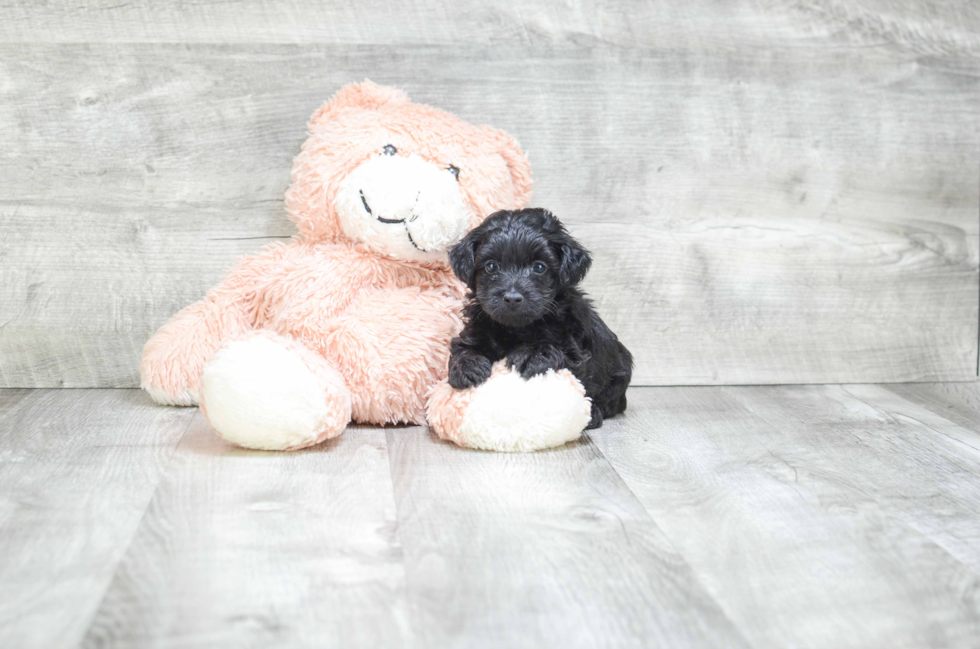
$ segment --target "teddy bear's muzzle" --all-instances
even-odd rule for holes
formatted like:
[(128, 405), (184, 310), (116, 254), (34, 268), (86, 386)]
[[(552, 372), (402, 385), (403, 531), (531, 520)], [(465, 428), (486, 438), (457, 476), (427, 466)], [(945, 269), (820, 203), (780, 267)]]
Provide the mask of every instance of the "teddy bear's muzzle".
[(349, 238), (366, 244), (385, 255), (405, 260), (426, 261), (445, 258), (447, 250), (465, 234), (470, 218), (470, 211), (459, 189), (458, 170), (442, 167), (415, 155), (405, 156), (381, 152), (360, 165), (343, 180), (338, 191), (336, 205), (342, 228)]

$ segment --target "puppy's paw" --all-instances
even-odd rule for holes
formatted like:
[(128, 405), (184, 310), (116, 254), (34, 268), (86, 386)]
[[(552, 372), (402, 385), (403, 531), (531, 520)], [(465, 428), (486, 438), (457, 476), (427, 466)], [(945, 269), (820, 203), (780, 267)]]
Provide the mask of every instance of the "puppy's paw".
[(477, 386), (483, 383), (490, 377), (492, 365), (489, 359), (481, 355), (453, 357), (450, 362), (448, 381), (454, 389), (461, 390)]
[(508, 367), (519, 372), (523, 378), (528, 379), (551, 370), (557, 370), (564, 366), (562, 362), (563, 356), (555, 348), (535, 349), (528, 347), (519, 347), (510, 354), (507, 358)]
[(526, 346), (521, 346), (511, 351), (506, 358), (506, 363), (508, 368), (517, 371), (523, 375), (523, 369), (527, 364), (532, 354), (531, 348)]
[(600, 428), (603, 426), (604, 417), (600, 407), (597, 404), (593, 403), (591, 407), (591, 417), (586, 429), (589, 430)]

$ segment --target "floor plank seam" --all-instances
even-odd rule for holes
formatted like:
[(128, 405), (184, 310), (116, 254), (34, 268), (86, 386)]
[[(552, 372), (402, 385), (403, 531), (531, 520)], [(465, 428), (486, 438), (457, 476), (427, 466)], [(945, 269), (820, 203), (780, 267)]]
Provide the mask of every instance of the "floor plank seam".
[[(846, 385), (841, 385), (842, 389), (850, 395), (877, 411), (894, 418), (900, 416), (905, 417), (915, 422), (924, 428), (948, 440), (976, 455), (980, 458), (980, 446), (975, 446), (965, 441), (949, 435), (938, 429), (934, 426), (912, 416), (895, 413), (890, 413), (848, 390)], [(887, 388), (882, 387), (889, 393), (914, 408), (920, 408), (929, 412), (956, 428), (966, 431), (975, 436), (975, 432), (948, 418), (944, 414), (926, 406), (921, 405), (908, 399), (902, 395)]]
[[(878, 507), (878, 515), (886, 519), (916, 535), (922, 540), (940, 551), (977, 580), (980, 581), (980, 572), (976, 571), (930, 535), (916, 527), (913, 522), (908, 520), (897, 513), (888, 511), (887, 502), (883, 501), (876, 493), (870, 497)], [(878, 412), (884, 412), (880, 407), (870, 403), (865, 399), (846, 390), (845, 383), (838, 386), (850, 396)], [(753, 410), (747, 403), (739, 400), (739, 403), (766, 424), (771, 427), (777, 425), (770, 418)], [(808, 493), (820, 502), (819, 495), (807, 489)], [(819, 509), (829, 515), (834, 515), (821, 505)], [(923, 423), (918, 422), (930, 431), (935, 429)], [(854, 437), (860, 444), (864, 443), (860, 438)], [(796, 482), (801, 487), (806, 489), (805, 485)]]
[(191, 415), (180, 437), (173, 446), (157, 477), (153, 490), (147, 500), (142, 513), (125, 544), (120, 547), (120, 551), (113, 568), (109, 573), (102, 593), (98, 599), (98, 604), (93, 608), (90, 618), (85, 627), (85, 631), (74, 646), (82, 648), (99, 613), (102, 609), (110, 589), (114, 581), (120, 566), (127, 555), (148, 514), (151, 505), (156, 497), (163, 479), (170, 467), (174, 456), (197, 417), (201, 416), (198, 408), (194, 407)]
[[(393, 431), (386, 428), (384, 437), (385, 445), (385, 453), (388, 469), (388, 479), (395, 519), (395, 528), (392, 535), (396, 541), (399, 552), (399, 564), (401, 568), (401, 574), (406, 608), (411, 614), (412, 608), (412, 595), (409, 589), (409, 582), (406, 561), (405, 546), (402, 536), (402, 522), (398, 504), (398, 496), (395, 490), (391, 438)], [(414, 643), (417, 637), (414, 625), (414, 616), (409, 614), (406, 620), (410, 642)], [(428, 426), (423, 426), (430, 438), (432, 434)]]
[[(688, 557), (681, 551), (680, 547), (670, 535), (665, 528), (658, 523), (656, 519), (640, 498), (635, 493), (613, 463), (602, 451), (588, 431), (583, 431), (582, 438), (606, 464), (616, 477), (623, 487), (637, 503), (649, 522), (662, 534), (672, 549), (688, 568), (695, 584), (702, 591), (709, 596), (730, 626), (747, 647), (754, 649), (765, 649), (753, 643), (743, 632), (740, 625), (736, 623), (729, 610), (710, 586), (698, 574)], [(624, 524), (620, 518), (620, 525)]]

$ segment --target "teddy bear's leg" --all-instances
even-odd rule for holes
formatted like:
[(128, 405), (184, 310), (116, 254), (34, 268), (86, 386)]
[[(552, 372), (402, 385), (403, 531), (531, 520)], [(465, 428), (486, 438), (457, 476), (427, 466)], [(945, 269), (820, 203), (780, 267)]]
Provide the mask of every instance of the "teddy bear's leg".
[(525, 380), (518, 373), (507, 368), (504, 360), (494, 365), (490, 378), (478, 387), (455, 391), (445, 380), (436, 385), (429, 396), (427, 414), (430, 425), (440, 437), (465, 447), (506, 452), (526, 452), (558, 446), (578, 438), (590, 422), (591, 402), (580, 382), (567, 370), (553, 371)]
[(187, 306), (176, 314), (149, 339), (144, 347), (140, 364), (141, 386), (154, 401), (161, 404), (186, 406), (199, 404), (199, 381), (204, 363), (214, 352), (224, 338), (237, 334), (250, 328), (237, 304), (230, 300), (205, 299)]
[(425, 397), (431, 387), (447, 375), (450, 341), (461, 326), (457, 313), (459, 301), (440, 293), (421, 291), (416, 288), (382, 289), (365, 293), (341, 315), (313, 328), (296, 327), (288, 333), (317, 351), (344, 375), (351, 390), (353, 420), (362, 423), (380, 424), (397, 423), (425, 424)]
[(239, 446), (268, 450), (291, 450), (306, 447), (341, 434), (351, 418), (351, 395), (344, 377), (320, 355), (296, 341), (267, 330), (258, 330), (226, 341), (205, 364), (201, 380), (201, 410), (221, 437)]

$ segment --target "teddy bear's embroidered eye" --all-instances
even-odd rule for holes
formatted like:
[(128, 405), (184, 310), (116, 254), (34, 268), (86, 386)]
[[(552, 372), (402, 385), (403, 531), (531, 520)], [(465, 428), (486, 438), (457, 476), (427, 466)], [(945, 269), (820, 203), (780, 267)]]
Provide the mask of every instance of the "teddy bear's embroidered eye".
[(397, 153), (397, 149), (393, 145), (389, 144), (383, 148), (383, 152), (385, 155), (392, 156)]
[(543, 274), (547, 269), (546, 265), (541, 262), (535, 262), (532, 266), (532, 271), (537, 274)]
[(492, 274), (497, 272), (499, 268), (498, 264), (494, 261), (490, 261), (484, 267), (486, 272)]
[(459, 176), (460, 170), (454, 165), (449, 165), (447, 169), (457, 180), (458, 181), (459, 180)]

